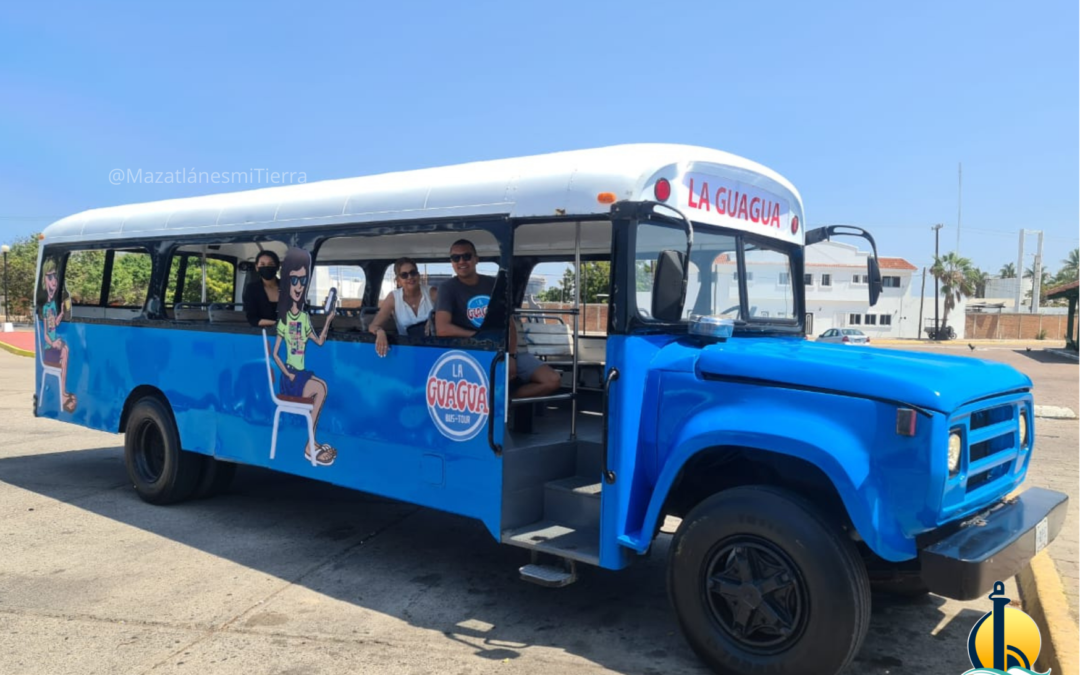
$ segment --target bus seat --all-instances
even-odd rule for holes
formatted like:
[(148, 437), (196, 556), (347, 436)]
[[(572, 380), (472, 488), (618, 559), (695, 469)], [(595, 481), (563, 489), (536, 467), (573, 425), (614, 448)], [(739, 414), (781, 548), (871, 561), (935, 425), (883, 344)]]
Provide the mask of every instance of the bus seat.
[(216, 303), (209, 306), (209, 318), (212, 323), (237, 324), (247, 324), (247, 318), (245, 313), (237, 309), (238, 306), (232, 303)]
[(196, 303), (176, 303), (174, 310), (174, 320), (179, 321), (202, 322), (209, 320), (209, 313), (207, 305)]
[(573, 338), (571, 328), (563, 322), (553, 323), (523, 322), (518, 324), (518, 347), (522, 348), (537, 357), (572, 358), (573, 354)]

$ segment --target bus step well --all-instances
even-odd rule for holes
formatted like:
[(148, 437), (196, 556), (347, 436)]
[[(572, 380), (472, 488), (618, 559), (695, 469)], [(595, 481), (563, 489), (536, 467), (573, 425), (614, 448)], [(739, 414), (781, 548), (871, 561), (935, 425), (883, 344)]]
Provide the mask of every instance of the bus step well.
[(546, 482), (544, 486), (544, 519), (503, 533), (502, 542), (570, 560), (594, 564), (599, 564), (600, 495), (601, 484), (593, 479), (578, 475)]

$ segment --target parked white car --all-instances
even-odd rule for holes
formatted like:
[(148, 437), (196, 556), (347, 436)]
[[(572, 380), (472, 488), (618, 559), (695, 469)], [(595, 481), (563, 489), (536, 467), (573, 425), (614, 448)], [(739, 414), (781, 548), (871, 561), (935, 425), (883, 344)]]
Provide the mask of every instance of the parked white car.
[(818, 342), (823, 342), (853, 344), (869, 344), (870, 340), (868, 336), (859, 330), (850, 328), (838, 329), (833, 328), (826, 331), (816, 338)]

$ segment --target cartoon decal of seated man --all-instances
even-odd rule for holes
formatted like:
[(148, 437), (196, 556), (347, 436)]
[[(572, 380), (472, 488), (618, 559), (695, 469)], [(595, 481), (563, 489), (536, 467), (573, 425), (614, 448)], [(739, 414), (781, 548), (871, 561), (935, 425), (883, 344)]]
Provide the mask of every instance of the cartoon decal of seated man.
[[(278, 305), (277, 337), (273, 349), (273, 358), (281, 372), (279, 394), (294, 399), (305, 399), (313, 405), (312, 415), (314, 431), (305, 448), (305, 457), (309, 463), (314, 452), (317, 465), (330, 466), (336, 459), (337, 451), (328, 444), (320, 444), (316, 441), (320, 414), (327, 396), (327, 384), (305, 368), (305, 357), (306, 345), (309, 339), (319, 346), (323, 345), (336, 310), (331, 311), (321, 332), (315, 335), (306, 307), (307, 291), (313, 269), (310, 254), (302, 249), (292, 248), (287, 253), (282, 264)], [(278, 353), (284, 340), (286, 348), (286, 357), (284, 363)]]
[(58, 306), (57, 295), (59, 286), (57, 265), (54, 259), (50, 258), (43, 265), (42, 284), (47, 296), (47, 301), (42, 308), (43, 336), (45, 345), (43, 360), (45, 364), (60, 368), (60, 392), (62, 409), (70, 414), (77, 407), (77, 397), (67, 390), (67, 375), (69, 355), (68, 345), (57, 335), (57, 329), (64, 317), (64, 306)]

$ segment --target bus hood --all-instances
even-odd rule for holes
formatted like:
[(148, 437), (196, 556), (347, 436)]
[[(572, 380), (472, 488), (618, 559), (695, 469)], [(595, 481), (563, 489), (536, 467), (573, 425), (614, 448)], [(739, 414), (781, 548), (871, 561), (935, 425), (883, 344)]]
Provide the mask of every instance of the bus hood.
[(711, 379), (760, 382), (765, 385), (789, 386), (884, 399), (948, 413), (971, 401), (1011, 391), (1030, 389), (1032, 380), (1010, 366), (974, 358), (835, 344), (821, 344), (804, 340), (752, 338), (737, 338), (703, 348), (699, 354), (696, 367), (700, 374)]

